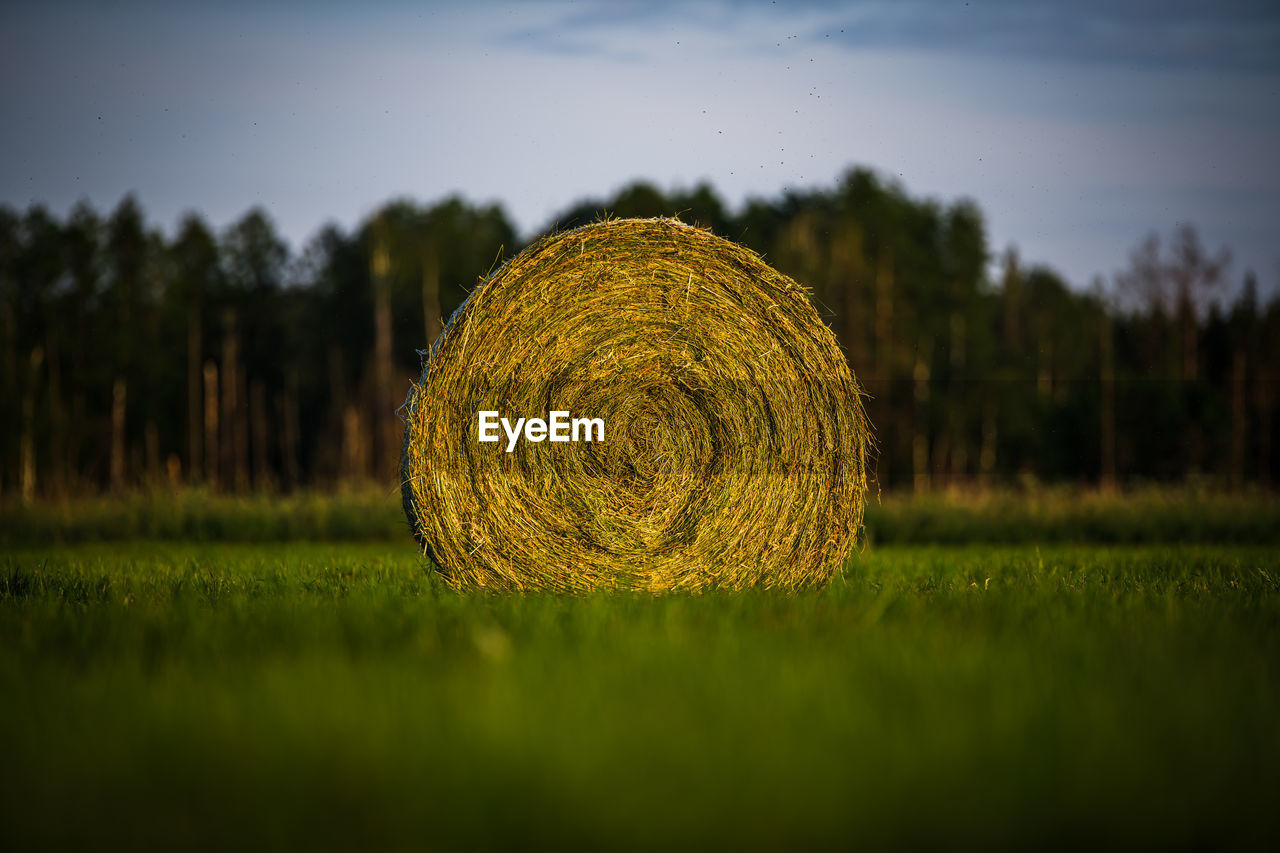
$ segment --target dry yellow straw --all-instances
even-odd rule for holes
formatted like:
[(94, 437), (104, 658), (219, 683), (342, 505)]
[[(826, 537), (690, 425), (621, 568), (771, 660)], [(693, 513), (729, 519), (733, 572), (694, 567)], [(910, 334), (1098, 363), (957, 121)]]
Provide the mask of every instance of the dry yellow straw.
[[(805, 289), (742, 247), (671, 219), (604, 221), (545, 238), (519, 254), (473, 292), (436, 342), (406, 403), (402, 493), (413, 533), (449, 584), (457, 588), (574, 591), (601, 589), (688, 590), (761, 586), (794, 589), (824, 583), (837, 571), (857, 541), (864, 508), (868, 431), (860, 391), (834, 338), (810, 304)], [(514, 441), (496, 425), (497, 441), (481, 441), (481, 412), (496, 412), (512, 426), (521, 418), (546, 420), (556, 411), (603, 422), (603, 441), (535, 441), (536, 433), (517, 433)]]

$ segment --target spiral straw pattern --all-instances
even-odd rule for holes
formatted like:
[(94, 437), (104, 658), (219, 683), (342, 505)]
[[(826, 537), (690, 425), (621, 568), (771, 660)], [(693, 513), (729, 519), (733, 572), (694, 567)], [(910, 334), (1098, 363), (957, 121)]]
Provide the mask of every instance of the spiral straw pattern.
[[(805, 289), (747, 249), (674, 219), (604, 221), (547, 237), (522, 251), (474, 291), (433, 346), (402, 410), (406, 423), (402, 470), (402, 500), (415, 537), (451, 586), (505, 591), (627, 589), (658, 591), (764, 586), (797, 589), (827, 582), (857, 542), (864, 508), (869, 431), (859, 389), (838, 345), (810, 303)], [(535, 442), (520, 438), (510, 453), (503, 429), (497, 442), (480, 442), (479, 414), (494, 410), (511, 423), (557, 411), (605, 421), (604, 441)]]

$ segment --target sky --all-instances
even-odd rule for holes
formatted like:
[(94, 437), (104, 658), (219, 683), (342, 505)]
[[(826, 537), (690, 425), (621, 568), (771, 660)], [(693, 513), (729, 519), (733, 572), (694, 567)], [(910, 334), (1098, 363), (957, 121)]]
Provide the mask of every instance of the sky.
[(1015, 245), (1024, 260), (1053, 266), (1079, 288), (1120, 271), (1141, 239), (1192, 222), (1210, 248), (1230, 247), (1234, 280), (1251, 267), (1266, 292), (1280, 288), (1280, 5), (1270, 2), (1048, 2), (1044, 0), (825, 2), (534, 0), (519, 3), (301, 2), (54, 2), (0, 5), (0, 203), (19, 209), (40, 202), (62, 216), (82, 198), (104, 212), (134, 192), (151, 220), (171, 233), (189, 210), (224, 228), (256, 204), (265, 207), (296, 252), (329, 221), (350, 228), (392, 197), (432, 202), (456, 193), (475, 203), (500, 203), (525, 238), (550, 225), (557, 213), (584, 197), (600, 198), (639, 178), (669, 190), (709, 182), (734, 210), (750, 197), (776, 198), (790, 190), (831, 189), (851, 166), (869, 167), (916, 198), (975, 201), (985, 214), (993, 254)]

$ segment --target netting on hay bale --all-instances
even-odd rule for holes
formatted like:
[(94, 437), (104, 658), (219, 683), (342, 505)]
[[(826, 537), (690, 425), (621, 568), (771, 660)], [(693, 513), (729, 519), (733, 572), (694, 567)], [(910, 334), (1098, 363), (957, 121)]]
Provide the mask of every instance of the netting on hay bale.
[[(406, 423), (402, 470), (403, 503), (415, 537), (452, 587), (503, 590), (587, 591), (604, 588), (660, 591), (763, 586), (796, 589), (824, 583), (838, 570), (858, 540), (866, 491), (865, 467), (870, 437), (859, 390), (835, 339), (811, 305), (805, 289), (745, 248), (674, 219), (604, 221), (544, 238), (513, 258), (473, 292), (436, 342), (402, 410)], [(499, 441), (480, 441), (480, 413), (488, 410), (515, 422), (559, 412), (604, 422), (604, 441), (514, 441), (498, 428)]]

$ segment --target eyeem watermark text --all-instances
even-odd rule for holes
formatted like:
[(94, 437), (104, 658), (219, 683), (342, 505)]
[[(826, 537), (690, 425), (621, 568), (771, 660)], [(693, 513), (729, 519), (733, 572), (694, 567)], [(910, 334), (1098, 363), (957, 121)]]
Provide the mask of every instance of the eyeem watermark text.
[(478, 416), (478, 437), (480, 442), (498, 442), (502, 439), (498, 428), (507, 436), (506, 452), (512, 453), (522, 434), (525, 440), (537, 443), (546, 440), (553, 442), (605, 441), (605, 426), (603, 418), (570, 418), (569, 411), (550, 411), (547, 419), (537, 418), (518, 418), (513, 425), (506, 417), (499, 417), (499, 411), (479, 411)]

